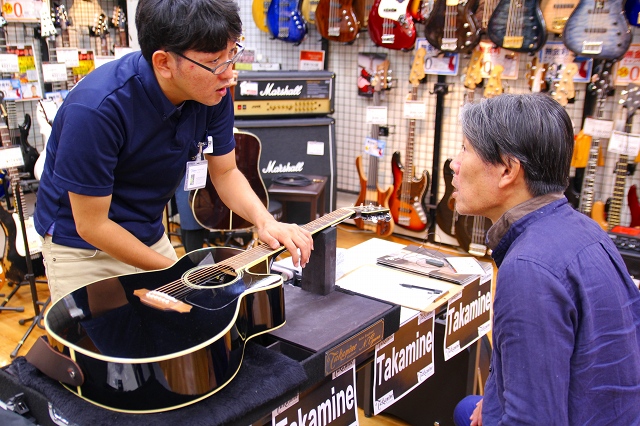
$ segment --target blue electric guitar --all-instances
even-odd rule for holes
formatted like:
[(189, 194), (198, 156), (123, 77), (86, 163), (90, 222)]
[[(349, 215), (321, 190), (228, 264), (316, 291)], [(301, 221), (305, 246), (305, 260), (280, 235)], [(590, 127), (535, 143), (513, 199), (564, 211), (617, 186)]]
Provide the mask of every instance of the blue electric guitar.
[(627, 0), (625, 3), (625, 11), (626, 17), (629, 23), (634, 26), (640, 26), (640, 0)]
[(491, 41), (498, 46), (508, 50), (519, 52), (532, 53), (536, 52), (542, 48), (546, 42), (547, 34), (542, 13), (539, 4), (538, 0), (500, 0), (493, 12), (488, 24), (487, 33)]
[(627, 51), (632, 39), (632, 34), (623, 10), (623, 0), (581, 0), (577, 7), (567, 21), (563, 31), (563, 38), (565, 46), (577, 55), (599, 59), (614, 60), (621, 58)]
[(307, 24), (303, 17), (301, 12), (298, 8), (299, 0), (272, 0), (267, 11), (267, 26), (272, 36), (277, 39), (298, 45), (303, 41), (307, 33)]

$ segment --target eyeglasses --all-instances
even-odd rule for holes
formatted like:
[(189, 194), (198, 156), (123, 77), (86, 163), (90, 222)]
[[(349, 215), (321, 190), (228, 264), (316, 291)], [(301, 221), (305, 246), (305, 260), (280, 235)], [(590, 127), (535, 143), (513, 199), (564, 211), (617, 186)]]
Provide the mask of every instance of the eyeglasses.
[(236, 42), (235, 48), (236, 52), (232, 58), (220, 64), (213, 68), (208, 67), (178, 52), (172, 51), (171, 52), (208, 71), (215, 75), (219, 75), (223, 73), (227, 70), (229, 66), (235, 64), (239, 59), (241, 55), (245, 48), (242, 44)]

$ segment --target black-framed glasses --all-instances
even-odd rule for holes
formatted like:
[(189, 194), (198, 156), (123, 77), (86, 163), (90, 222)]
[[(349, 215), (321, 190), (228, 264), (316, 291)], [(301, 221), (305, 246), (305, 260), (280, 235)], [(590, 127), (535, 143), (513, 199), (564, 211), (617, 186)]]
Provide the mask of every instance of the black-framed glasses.
[(245, 48), (242, 44), (236, 42), (236, 47), (235, 45), (236, 52), (232, 58), (218, 65), (213, 68), (208, 67), (203, 64), (192, 59), (178, 52), (172, 51), (171, 52), (208, 71), (215, 75), (219, 75), (223, 73), (227, 70), (229, 66), (235, 64), (239, 59), (241, 55)]

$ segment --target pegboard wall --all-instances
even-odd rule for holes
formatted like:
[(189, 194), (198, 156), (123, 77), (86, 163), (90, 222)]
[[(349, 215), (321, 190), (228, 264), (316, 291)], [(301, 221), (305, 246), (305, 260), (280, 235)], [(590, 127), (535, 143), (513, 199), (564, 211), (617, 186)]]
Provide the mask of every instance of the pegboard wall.
[[(363, 154), (365, 138), (371, 136), (371, 127), (365, 121), (367, 107), (373, 104), (372, 98), (358, 96), (358, 54), (364, 52), (386, 54), (390, 64), (392, 88), (382, 92), (382, 105), (387, 106), (389, 135), (383, 138), (386, 142), (386, 152), (379, 162), (378, 182), (382, 189), (394, 184), (391, 169), (391, 154), (398, 150), (404, 159), (410, 121), (403, 117), (404, 102), (411, 90), (409, 75), (414, 56), (414, 51), (401, 51), (382, 48), (372, 42), (367, 32), (362, 32), (352, 44), (323, 42), (315, 25), (308, 24), (308, 34), (299, 45), (274, 39), (270, 34), (258, 28), (253, 19), (252, 6), (264, 0), (238, 0), (243, 22), (246, 48), (253, 51), (264, 62), (279, 63), (282, 70), (297, 70), (300, 50), (325, 50), (327, 69), (336, 74), (335, 107), (337, 158), (337, 187), (339, 191), (356, 194), (361, 190), (355, 164), (356, 157)], [(103, 1), (70, 0), (56, 3), (66, 5), (72, 24), (69, 28), (70, 46), (99, 52), (99, 41), (91, 35), (90, 29), (99, 14), (104, 13), (110, 17), (115, 6), (122, 7), (130, 24), (134, 19), (136, 0)], [(440, 200), (444, 191), (442, 168), (447, 158), (455, 157), (461, 145), (462, 137), (458, 123), (459, 109), (466, 99), (461, 75), (467, 67), (470, 57), (462, 55), (460, 59), (458, 76), (446, 76), (448, 92), (444, 97), (443, 121), (439, 165), (439, 186), (436, 200)], [(428, 75), (418, 88), (418, 99), (426, 103), (426, 119), (416, 121), (413, 161), (417, 176), (425, 169), (431, 174), (433, 166), (435, 114), (437, 97), (434, 93), (438, 76)], [(33, 45), (37, 63), (41, 61), (40, 42), (34, 35), (35, 23), (10, 23), (5, 28), (7, 45)], [(608, 153), (604, 167), (598, 167), (594, 200), (605, 200), (613, 195), (614, 173), (617, 155)], [(530, 91), (524, 75), (532, 57), (520, 53), (518, 80), (502, 80), (506, 93), (525, 93)], [(575, 100), (566, 106), (578, 132), (581, 125), (586, 83), (577, 83)], [(10, 129), (16, 129), (26, 114), (35, 115), (37, 102), (28, 101), (16, 101)], [(617, 87), (614, 95), (607, 99), (602, 119), (614, 119), (620, 110), (621, 87)], [(34, 124), (29, 135), (29, 143), (40, 151), (45, 144), (34, 119)], [(625, 195), (630, 186), (640, 182), (640, 172), (626, 178)], [(630, 219), (629, 210), (625, 200), (620, 223), (627, 226)], [(418, 37), (423, 37), (426, 28), (423, 24), (415, 23)], [(632, 27), (634, 39), (640, 42), (640, 29)], [(631, 131), (640, 132), (637, 114)], [(476, 89), (475, 99), (481, 98), (482, 90)], [(111, 40), (115, 39), (114, 28), (109, 28)], [(137, 45), (134, 38), (130, 45)], [(57, 36), (58, 46), (62, 42)], [(606, 140), (600, 143), (606, 147)]]

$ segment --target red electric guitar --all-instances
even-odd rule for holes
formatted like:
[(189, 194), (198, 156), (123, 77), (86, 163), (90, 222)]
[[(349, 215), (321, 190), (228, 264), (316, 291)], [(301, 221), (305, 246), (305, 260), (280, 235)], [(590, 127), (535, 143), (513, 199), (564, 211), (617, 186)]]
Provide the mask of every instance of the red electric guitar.
[(413, 17), (407, 12), (402, 19), (396, 20), (382, 17), (379, 13), (381, 6), (384, 6), (384, 2), (398, 3), (394, 0), (375, 0), (370, 12), (367, 26), (370, 38), (376, 45), (390, 49), (399, 50), (408, 50), (414, 47), (416, 36), (416, 32)]

